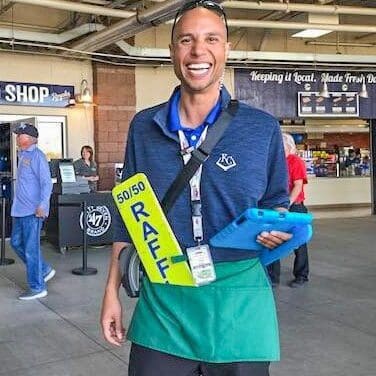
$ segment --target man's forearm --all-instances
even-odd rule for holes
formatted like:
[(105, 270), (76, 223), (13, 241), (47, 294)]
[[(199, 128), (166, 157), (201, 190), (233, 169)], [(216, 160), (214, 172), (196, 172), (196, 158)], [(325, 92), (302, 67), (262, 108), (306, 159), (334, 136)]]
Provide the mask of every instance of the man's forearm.
[(301, 179), (294, 181), (294, 184), (289, 197), (290, 201), (290, 205), (292, 205), (295, 201), (299, 195), (303, 188), (303, 180)]
[(121, 273), (119, 267), (119, 255), (122, 249), (128, 245), (128, 243), (122, 242), (113, 243), (111, 259), (110, 265), (106, 288), (106, 293), (118, 294), (119, 289), (121, 282)]

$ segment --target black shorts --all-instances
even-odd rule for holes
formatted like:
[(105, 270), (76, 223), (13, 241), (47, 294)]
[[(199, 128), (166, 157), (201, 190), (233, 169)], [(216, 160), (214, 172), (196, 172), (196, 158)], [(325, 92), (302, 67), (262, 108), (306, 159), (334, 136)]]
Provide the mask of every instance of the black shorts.
[(208, 363), (177, 357), (169, 354), (143, 347), (133, 343), (131, 347), (130, 358), (129, 363), (128, 376), (269, 376), (269, 368), (270, 362), (244, 362), (222, 363)]

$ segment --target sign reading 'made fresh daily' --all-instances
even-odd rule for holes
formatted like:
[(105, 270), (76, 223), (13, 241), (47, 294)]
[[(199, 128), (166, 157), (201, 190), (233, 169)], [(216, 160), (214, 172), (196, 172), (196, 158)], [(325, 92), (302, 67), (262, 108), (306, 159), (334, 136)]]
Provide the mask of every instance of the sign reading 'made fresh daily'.
[(28, 83), (0, 81), (0, 105), (36, 106), (45, 107), (67, 107), (71, 98), (74, 98), (74, 86), (65, 86), (50, 84)]

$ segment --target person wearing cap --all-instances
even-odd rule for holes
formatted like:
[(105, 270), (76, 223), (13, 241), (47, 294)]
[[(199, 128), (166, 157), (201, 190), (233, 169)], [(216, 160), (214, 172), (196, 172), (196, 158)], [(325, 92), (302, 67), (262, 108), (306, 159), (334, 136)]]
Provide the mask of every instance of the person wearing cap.
[[(216, 280), (206, 285), (191, 287), (153, 283), (145, 276), (142, 280), (140, 295), (126, 337), (132, 342), (128, 374), (132, 376), (221, 376), (268, 376), (270, 362), (279, 360), (278, 328), (273, 293), (264, 268), (254, 252), (209, 247), (216, 274)], [(160, 200), (183, 166), (182, 150), (197, 147), (223, 111), (227, 111), (231, 96), (223, 85), (224, 69), (230, 46), (227, 39), (228, 31), (223, 8), (215, 2), (202, 0), (186, 3), (178, 12), (172, 30), (170, 52), (176, 76), (182, 84), (174, 90), (168, 102), (139, 112), (132, 121), (128, 137), (123, 180), (138, 172), (145, 171)], [(210, 238), (249, 207), (274, 208), (288, 210), (287, 173), (282, 140), (278, 121), (270, 115), (240, 102), (238, 108), (223, 136), (203, 165), (202, 172), (195, 175), (192, 184), (198, 184), (198, 190), (186, 188), (167, 215), (169, 222), (183, 250), (193, 247), (206, 250)], [(114, 241), (109, 273), (102, 306), (101, 322), (104, 338), (113, 345), (120, 346), (125, 339), (119, 290), (121, 279), (118, 258), (120, 252), (131, 240), (120, 218), (115, 218)], [(258, 237), (260, 244), (272, 249), (292, 237), (287, 233), (273, 231), (261, 233)], [(192, 220), (192, 195), (200, 199), (202, 227)]]
[(44, 154), (37, 146), (38, 134), (37, 128), (31, 124), (21, 123), (12, 131), (17, 135), (18, 157), (18, 163), (15, 190), (11, 212), (13, 218), (11, 238), (11, 245), (18, 256), (26, 265), (27, 281), (29, 290), (19, 296), (19, 300), (30, 300), (40, 298), (47, 296), (47, 288), (46, 283), (55, 275), (55, 271), (49, 263), (47, 263), (43, 257), (40, 245), (40, 235), (43, 222), (49, 213), (49, 202), (52, 189), (52, 182), (48, 163)]

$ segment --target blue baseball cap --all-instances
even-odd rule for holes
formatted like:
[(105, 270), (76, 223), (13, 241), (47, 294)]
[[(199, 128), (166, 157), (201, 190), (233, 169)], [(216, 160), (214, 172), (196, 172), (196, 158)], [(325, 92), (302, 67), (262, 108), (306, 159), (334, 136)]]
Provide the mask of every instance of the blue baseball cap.
[(34, 125), (27, 123), (20, 123), (13, 131), (13, 133), (18, 134), (25, 134), (33, 137), (38, 138), (39, 134), (37, 129)]

